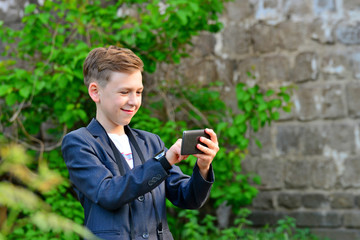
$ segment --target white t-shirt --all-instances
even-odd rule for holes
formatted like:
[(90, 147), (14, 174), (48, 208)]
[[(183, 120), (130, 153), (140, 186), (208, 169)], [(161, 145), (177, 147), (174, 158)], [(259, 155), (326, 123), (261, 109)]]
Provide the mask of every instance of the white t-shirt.
[(134, 165), (133, 160), (133, 158), (130, 145), (129, 140), (126, 134), (120, 135), (108, 133), (108, 134), (110, 138), (113, 142), (117, 148), (123, 156), (127, 162), (130, 168), (132, 169)]

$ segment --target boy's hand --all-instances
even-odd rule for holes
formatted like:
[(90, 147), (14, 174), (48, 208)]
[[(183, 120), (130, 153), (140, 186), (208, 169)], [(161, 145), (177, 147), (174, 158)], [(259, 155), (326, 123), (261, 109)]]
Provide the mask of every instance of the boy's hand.
[(218, 140), (216, 135), (214, 131), (211, 129), (205, 129), (205, 132), (210, 135), (210, 139), (203, 137), (199, 138), (201, 139), (199, 140), (207, 146), (203, 146), (202, 144), (197, 144), (197, 148), (203, 152), (203, 154), (194, 154), (195, 157), (197, 157), (197, 164), (199, 168), (201, 174), (204, 179), (208, 178), (207, 177), (210, 166), (214, 158), (219, 150)]
[(181, 147), (182, 139), (178, 139), (168, 150), (165, 156), (169, 163), (172, 165), (180, 162), (188, 157), (188, 155), (181, 155)]

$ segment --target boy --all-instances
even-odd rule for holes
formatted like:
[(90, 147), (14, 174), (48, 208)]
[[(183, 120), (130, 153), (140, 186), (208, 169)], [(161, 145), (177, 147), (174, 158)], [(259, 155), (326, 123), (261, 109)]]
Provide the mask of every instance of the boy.
[(196, 154), (197, 160), (191, 177), (183, 174), (180, 168), (173, 164), (179, 163), (187, 157), (180, 155), (181, 139), (177, 140), (167, 151), (158, 135), (135, 129), (131, 129), (128, 125), (140, 106), (143, 88), (142, 79), (143, 63), (131, 50), (112, 46), (106, 48), (97, 48), (91, 51), (85, 60), (83, 68), (84, 82), (88, 89), (88, 93), (96, 105), (96, 118), (92, 120), (88, 126), (76, 130), (66, 135), (62, 144), (62, 152), (73, 184), (79, 200), (84, 208), (85, 224), (95, 235), (103, 239), (173, 239), (167, 224), (165, 208), (165, 196), (175, 205), (184, 208), (193, 209), (201, 207), (208, 197), (214, 178), (211, 163), (219, 149), (216, 134), (211, 129), (205, 129), (211, 139), (203, 138), (199, 140), (207, 146), (199, 144), (198, 148), (204, 154)]

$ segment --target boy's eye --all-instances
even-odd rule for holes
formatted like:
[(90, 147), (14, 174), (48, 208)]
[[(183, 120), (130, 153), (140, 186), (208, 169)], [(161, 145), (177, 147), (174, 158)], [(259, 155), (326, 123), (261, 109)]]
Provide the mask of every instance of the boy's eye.
[(128, 92), (126, 91), (122, 91), (119, 93), (124, 94), (128, 94)]

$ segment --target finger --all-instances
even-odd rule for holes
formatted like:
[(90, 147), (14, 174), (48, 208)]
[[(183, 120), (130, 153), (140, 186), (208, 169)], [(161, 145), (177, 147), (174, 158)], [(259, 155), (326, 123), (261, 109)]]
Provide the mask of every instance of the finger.
[(205, 155), (215, 156), (217, 151), (216, 149), (212, 149), (204, 146), (200, 144), (197, 144), (197, 148), (204, 153), (202, 154)]
[(218, 144), (209, 139), (205, 137), (201, 137), (200, 140), (201, 142), (205, 144), (208, 148), (215, 149), (219, 148), (218, 147)]
[(194, 154), (193, 156), (197, 158), (197, 159), (202, 161), (209, 162), (211, 163), (213, 159), (213, 157), (209, 155), (201, 154)]
[(218, 141), (216, 133), (213, 131), (213, 129), (206, 128), (205, 131), (206, 133), (210, 135), (210, 137), (211, 141), (215, 143), (216, 144), (218, 144)]

